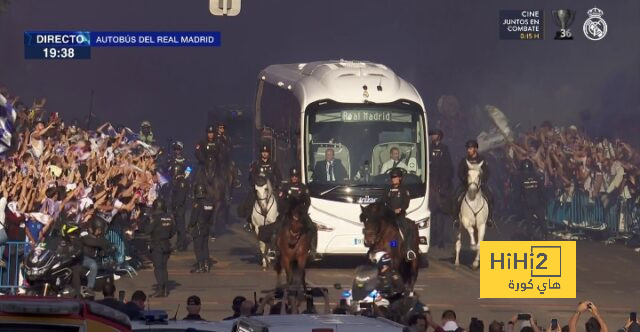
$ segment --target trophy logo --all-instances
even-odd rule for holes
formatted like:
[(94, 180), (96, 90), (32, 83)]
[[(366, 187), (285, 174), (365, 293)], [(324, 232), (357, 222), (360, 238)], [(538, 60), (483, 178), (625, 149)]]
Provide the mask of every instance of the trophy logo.
[(555, 24), (560, 28), (556, 33), (554, 39), (559, 40), (571, 40), (573, 39), (571, 30), (569, 28), (573, 22), (575, 17), (575, 12), (567, 9), (560, 9), (554, 10), (552, 12)]
[(595, 41), (600, 40), (604, 38), (607, 32), (607, 25), (605, 21), (602, 17), (604, 13), (601, 9), (595, 7), (587, 11), (588, 17), (583, 26), (583, 31), (586, 37), (591, 40)]

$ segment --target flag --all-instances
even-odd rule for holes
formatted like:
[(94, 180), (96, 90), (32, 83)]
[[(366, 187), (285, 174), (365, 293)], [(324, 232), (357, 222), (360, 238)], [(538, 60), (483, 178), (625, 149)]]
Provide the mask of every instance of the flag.
[(479, 148), (480, 152), (488, 151), (497, 148), (503, 147), (507, 142), (512, 140), (512, 132), (508, 124), (508, 120), (504, 113), (496, 107), (491, 105), (486, 105), (485, 109), (494, 126), (495, 127), (487, 132), (483, 131), (477, 137)]
[(16, 112), (11, 103), (0, 93), (0, 154), (4, 153), (10, 149), (12, 136), (14, 129), (14, 124), (16, 117)]

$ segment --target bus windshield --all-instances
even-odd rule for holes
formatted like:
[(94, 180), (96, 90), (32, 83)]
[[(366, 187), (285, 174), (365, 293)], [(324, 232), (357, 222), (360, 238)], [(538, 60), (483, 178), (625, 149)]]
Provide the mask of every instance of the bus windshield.
[(393, 167), (401, 168), (405, 174), (403, 182), (407, 186), (414, 197), (424, 196), (426, 179), (425, 160), (425, 123), (422, 108), (415, 103), (404, 101), (387, 104), (343, 104), (330, 101), (312, 103), (305, 113), (305, 142), (306, 146), (305, 167), (307, 182), (313, 196), (334, 199), (342, 197), (342, 200), (352, 201), (354, 196), (380, 196), (389, 183), (389, 172)]

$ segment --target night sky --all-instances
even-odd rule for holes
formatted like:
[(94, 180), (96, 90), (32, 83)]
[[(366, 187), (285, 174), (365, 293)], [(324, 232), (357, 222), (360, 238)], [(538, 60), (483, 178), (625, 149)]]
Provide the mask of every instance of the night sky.
[[(218, 105), (236, 104), (253, 105), (258, 71), (270, 64), (301, 62), (325, 59), (361, 59), (383, 63), (414, 84), (422, 95), (428, 109), (435, 110), (438, 96), (451, 93), (459, 98), (465, 112), (489, 103), (501, 108), (513, 122), (522, 122), (527, 127), (547, 119), (560, 124), (580, 124), (578, 113), (587, 110), (592, 114), (591, 132), (624, 138), (640, 146), (640, 133), (635, 129), (640, 119), (640, 0), (593, 1), (483, 1), (281, 0), (244, 0), (241, 14), (236, 17), (215, 17), (208, 12), (208, 1), (198, 0), (55, 0), (13, 0), (5, 13), (0, 14), (0, 83), (30, 103), (33, 97), (44, 96), (49, 99), (48, 110), (61, 112), (65, 118), (81, 118), (87, 115), (91, 89), (95, 90), (94, 111), (99, 118), (137, 128), (141, 120), (150, 120), (159, 139), (179, 138), (191, 145), (204, 131), (206, 114)], [(24, 30), (165, 31), (222, 31), (222, 48), (101, 48), (92, 50), (92, 59), (87, 61), (45, 61), (23, 60), (23, 34)], [(498, 13), (499, 9), (541, 9), (545, 11), (546, 32), (544, 41), (504, 41), (498, 39)], [(576, 37), (573, 41), (553, 41), (551, 10), (561, 7), (577, 10), (577, 18), (571, 27)], [(607, 36), (599, 42), (588, 41), (581, 32), (587, 10), (595, 5), (602, 9), (609, 28)]]

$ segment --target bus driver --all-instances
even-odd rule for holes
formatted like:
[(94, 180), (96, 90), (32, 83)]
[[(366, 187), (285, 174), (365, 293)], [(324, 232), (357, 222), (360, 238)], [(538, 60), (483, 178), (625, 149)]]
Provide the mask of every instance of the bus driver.
[(383, 164), (381, 169), (380, 174), (384, 174), (394, 168), (401, 168), (406, 172), (408, 171), (408, 167), (404, 162), (400, 160), (400, 151), (398, 147), (392, 147), (390, 150), (390, 159)]

